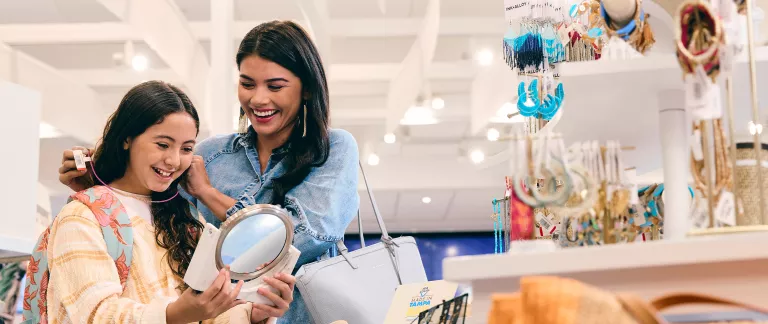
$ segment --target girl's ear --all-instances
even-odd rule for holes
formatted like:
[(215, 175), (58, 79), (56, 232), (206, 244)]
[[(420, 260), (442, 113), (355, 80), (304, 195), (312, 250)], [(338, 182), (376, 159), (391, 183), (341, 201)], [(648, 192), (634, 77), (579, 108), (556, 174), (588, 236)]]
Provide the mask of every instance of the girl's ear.
[(308, 92), (304, 92), (303, 95), (303, 99), (306, 101), (310, 99), (311, 98), (311, 94)]
[(126, 139), (126, 141), (125, 141), (123, 146), (124, 150), (129, 150), (131, 142), (131, 139)]

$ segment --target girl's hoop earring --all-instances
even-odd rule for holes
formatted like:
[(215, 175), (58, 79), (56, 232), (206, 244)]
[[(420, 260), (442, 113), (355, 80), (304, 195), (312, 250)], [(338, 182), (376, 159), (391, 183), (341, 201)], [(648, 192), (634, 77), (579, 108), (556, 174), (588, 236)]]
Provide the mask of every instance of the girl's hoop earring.
[(304, 117), (302, 122), (303, 126), (303, 133), (302, 138), (306, 137), (307, 129), (307, 107), (305, 103), (304, 105), (304, 113), (303, 111)]

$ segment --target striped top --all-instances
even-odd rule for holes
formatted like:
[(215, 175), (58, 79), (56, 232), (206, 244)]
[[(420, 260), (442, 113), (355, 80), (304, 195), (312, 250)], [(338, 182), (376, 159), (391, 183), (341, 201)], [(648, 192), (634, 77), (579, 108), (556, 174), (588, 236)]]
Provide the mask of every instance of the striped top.
[[(182, 281), (173, 274), (165, 258), (167, 251), (156, 244), (154, 228), (147, 220), (147, 215), (136, 215), (146, 210), (126, 209), (131, 218), (134, 236), (133, 257), (125, 289), (122, 288), (115, 263), (108, 253), (102, 230), (93, 213), (82, 203), (74, 201), (66, 205), (55, 219), (51, 231), (47, 250), (50, 270), (50, 281), (47, 292), (48, 324), (69, 323), (119, 323), (166, 324), (166, 306), (181, 295), (176, 288)], [(215, 318), (202, 323), (250, 323), (250, 303), (235, 307)], [(129, 196), (117, 195), (125, 207), (136, 206)]]

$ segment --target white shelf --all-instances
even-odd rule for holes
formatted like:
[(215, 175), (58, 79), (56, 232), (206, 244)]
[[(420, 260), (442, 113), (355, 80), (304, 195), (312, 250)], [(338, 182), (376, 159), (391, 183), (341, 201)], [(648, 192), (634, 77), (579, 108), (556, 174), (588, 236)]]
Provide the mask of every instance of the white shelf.
[(548, 253), (537, 253), (490, 255), (445, 258), (443, 270), (445, 279), (460, 282), (472, 280), (547, 274), (552, 275), (563, 275), (574, 273), (686, 265), (740, 261), (755, 259), (768, 259), (768, 233), (746, 233), (692, 238), (677, 242), (669, 241), (659, 241), (640, 243), (563, 249)]
[[(642, 57), (618, 60), (602, 59), (594, 61), (576, 62), (570, 62), (562, 63), (559, 68), (560, 75), (563, 77), (572, 77), (613, 74), (640, 73), (666, 71), (674, 70), (676, 73), (680, 73), (680, 66), (674, 53), (667, 53), (663, 54), (657, 53)], [(768, 46), (755, 46), (755, 62), (762, 63), (768, 60)], [(736, 59), (735, 68), (748, 64), (748, 52), (746, 46)]]
[(28, 239), (23, 239), (15, 237), (0, 235), (0, 262), (5, 259), (17, 259), (20, 257), (29, 256), (31, 253), (38, 238)]
[[(654, 298), (670, 292), (696, 292), (714, 295), (756, 305), (768, 304), (768, 246), (768, 233), (743, 233), (689, 238), (679, 241), (662, 241), (628, 244), (561, 249), (553, 252), (533, 252), (521, 254), (488, 255), (445, 258), (443, 265), (443, 276), (445, 280), (472, 285), (473, 316), (466, 323), (485, 323), (493, 295), (497, 293), (511, 293), (519, 290), (519, 279), (524, 276), (547, 275), (571, 278), (608, 291), (631, 293), (647, 299)], [(703, 307), (690, 309), (686, 307), (683, 312), (708, 312), (714, 309)]]

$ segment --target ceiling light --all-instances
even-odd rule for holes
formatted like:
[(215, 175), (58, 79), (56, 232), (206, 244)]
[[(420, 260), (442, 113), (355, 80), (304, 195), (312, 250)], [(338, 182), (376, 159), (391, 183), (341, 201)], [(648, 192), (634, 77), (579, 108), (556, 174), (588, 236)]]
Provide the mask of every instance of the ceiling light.
[(489, 49), (484, 49), (477, 52), (475, 57), (478, 63), (479, 64), (483, 66), (487, 66), (491, 65), (494, 57), (493, 52)]
[(760, 134), (762, 133), (762, 124), (756, 124), (752, 121), (751, 120), (748, 124), (749, 131), (751, 135)]
[(379, 156), (373, 153), (368, 156), (367, 163), (372, 166), (375, 166), (379, 164), (380, 160)]
[(427, 204), (431, 203), (431, 198), (429, 197), (423, 197), (422, 200), (423, 203)]
[(407, 110), (403, 119), (401, 119), (401, 124), (406, 125), (423, 125), (436, 124), (437, 122), (433, 115), (433, 110), (425, 107), (419, 106), (414, 106)]
[(392, 144), (396, 142), (396, 138), (395, 134), (391, 133), (389, 133), (384, 135), (384, 142), (388, 144)]
[(479, 150), (476, 150), (471, 152), (470, 157), (473, 162), (477, 164), (477, 163), (481, 163), (484, 160), (485, 156), (483, 152)]
[(445, 106), (445, 101), (441, 98), (437, 97), (433, 99), (431, 105), (433, 109), (439, 110), (444, 108)]
[(490, 141), (496, 141), (499, 139), (500, 135), (499, 131), (498, 130), (494, 128), (490, 128), (487, 132), (487, 139)]
[(62, 136), (61, 132), (56, 129), (56, 128), (49, 124), (44, 122), (41, 122), (39, 126), (39, 138), (56, 138)]
[(132, 66), (135, 71), (143, 71), (147, 69), (148, 67), (148, 60), (145, 56), (141, 55), (134, 55), (131, 62)]

